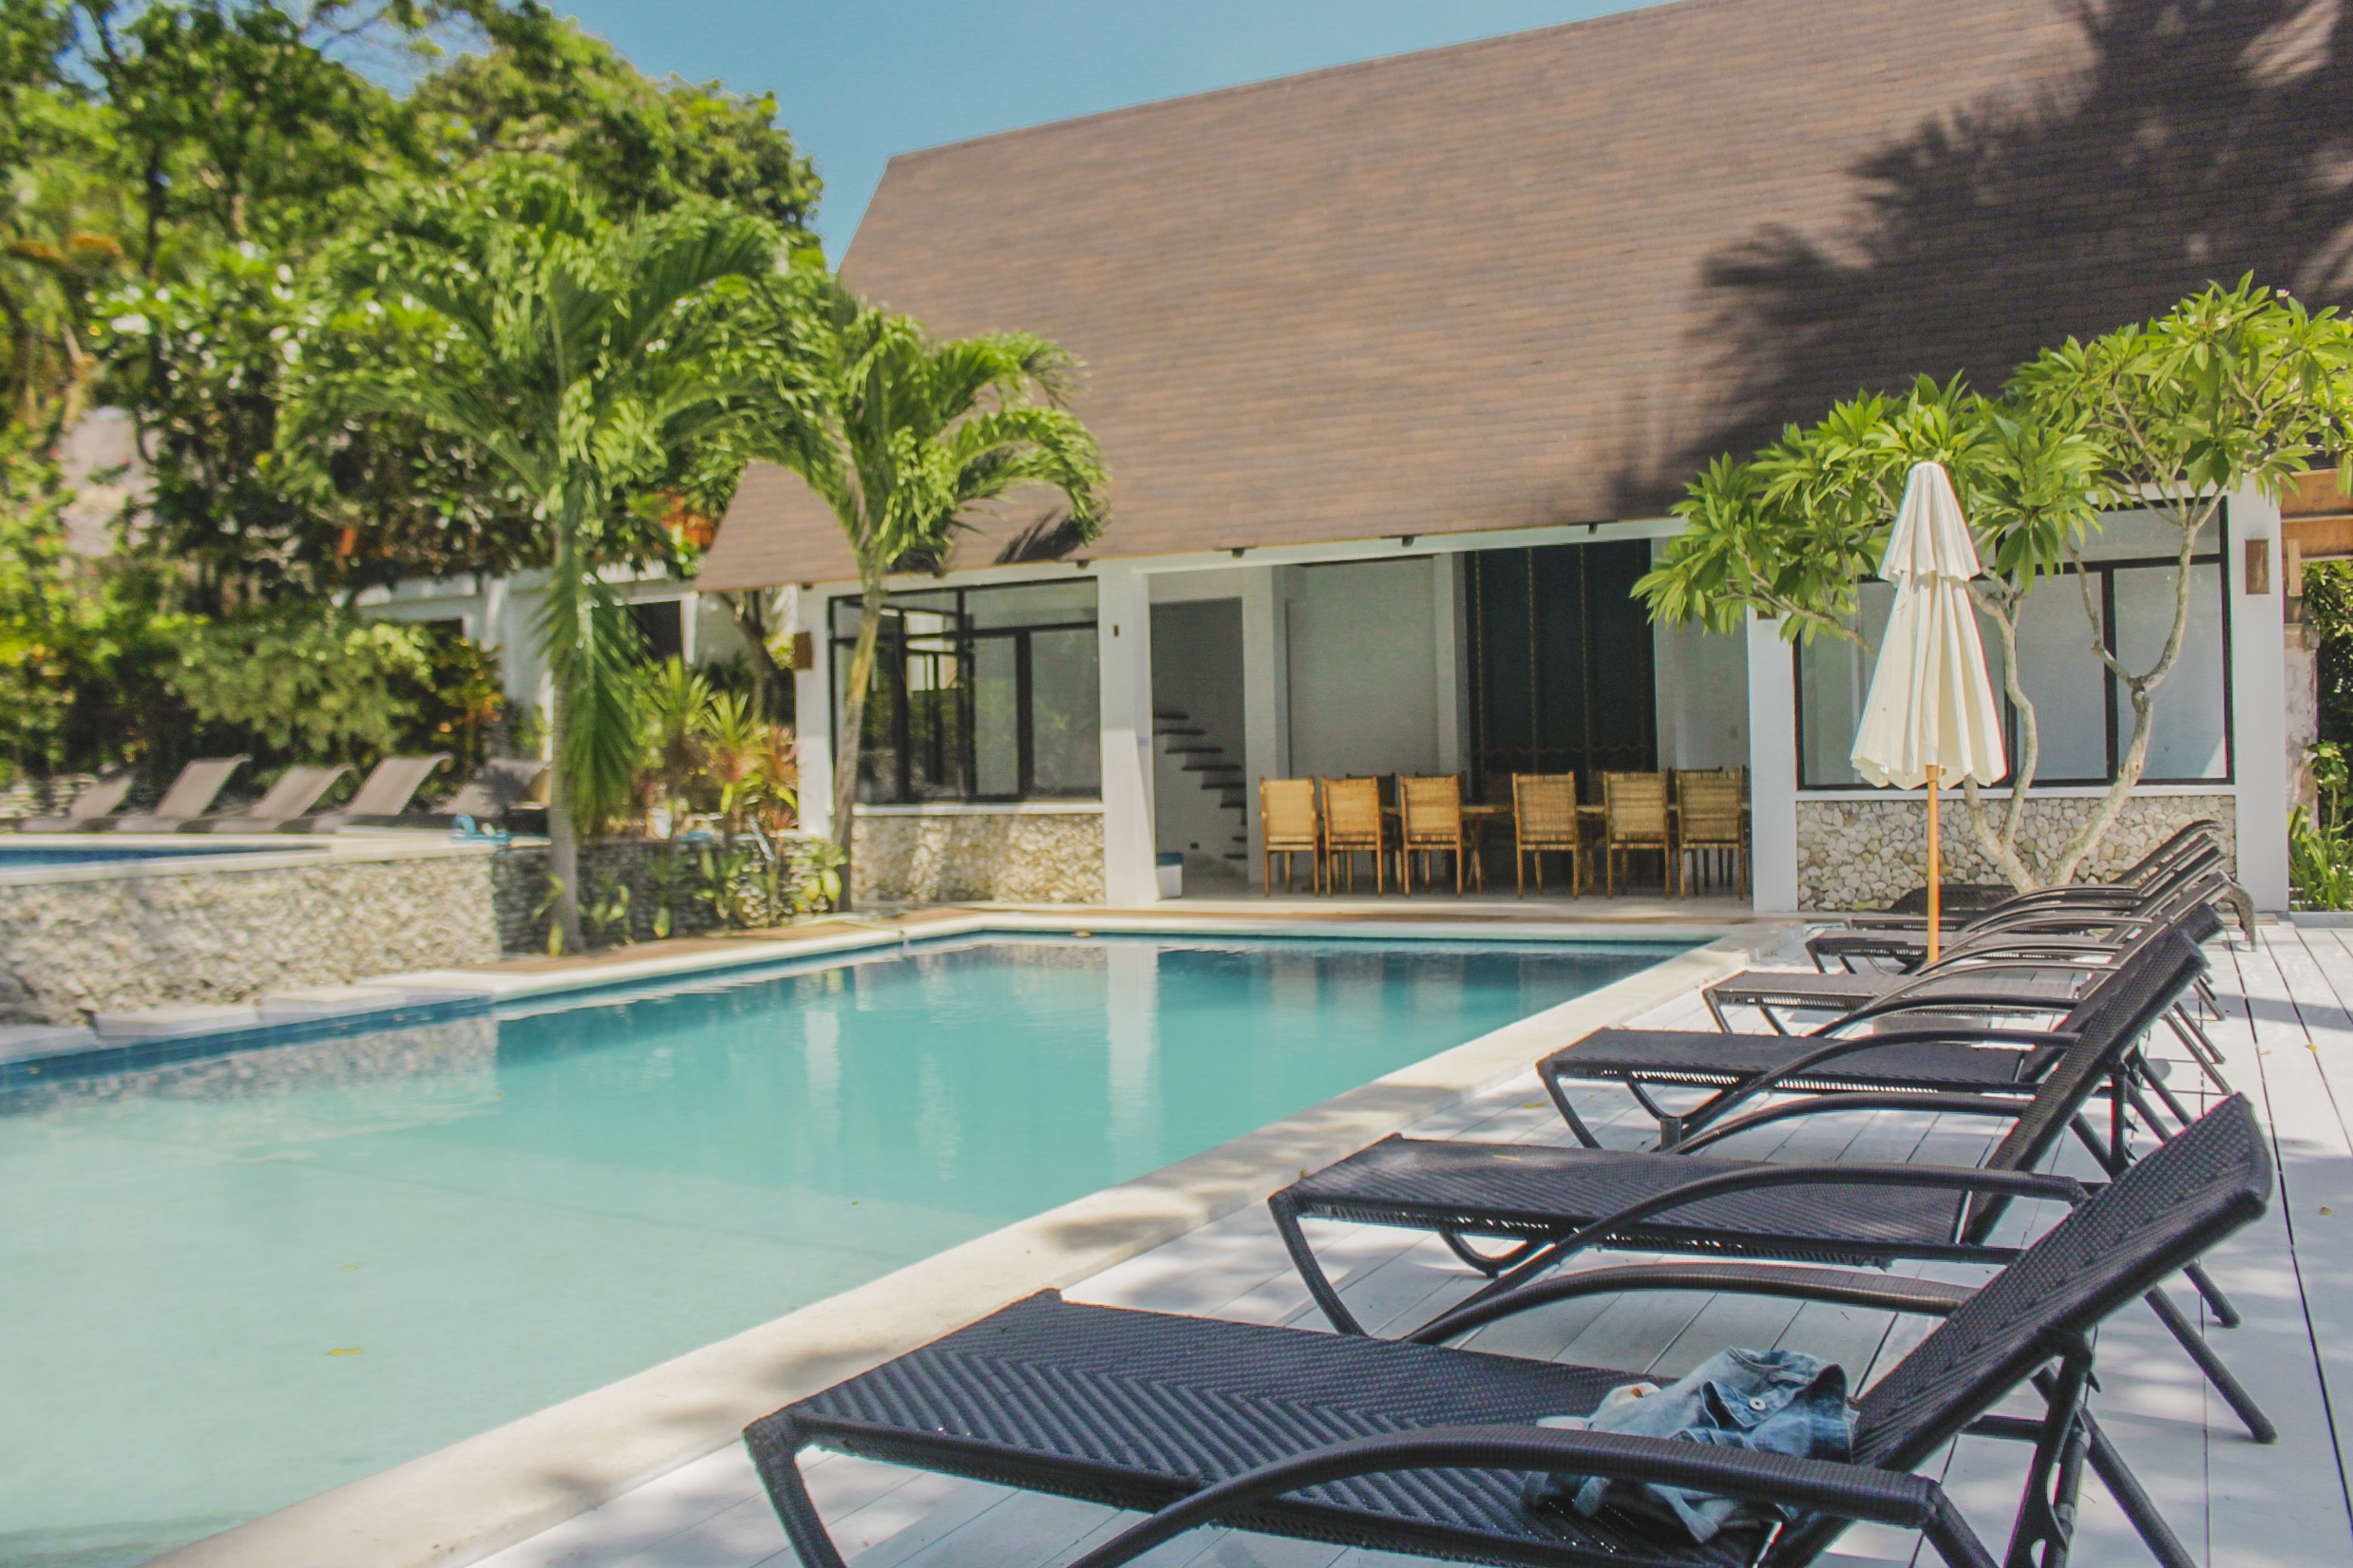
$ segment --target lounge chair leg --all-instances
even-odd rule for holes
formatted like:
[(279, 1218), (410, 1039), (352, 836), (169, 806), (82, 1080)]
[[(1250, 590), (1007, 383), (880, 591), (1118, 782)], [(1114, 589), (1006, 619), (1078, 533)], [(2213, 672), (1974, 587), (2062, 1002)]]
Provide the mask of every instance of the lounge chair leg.
[(2076, 1509), (2074, 1482), (2079, 1475), (2089, 1437), (2081, 1418), (2084, 1389), (2089, 1380), (2091, 1356), (2088, 1347), (2078, 1343), (2063, 1357), (2058, 1376), (2044, 1391), (2047, 1407), (2004, 1561), (2004, 1568), (2063, 1568), (2069, 1553)]
[(797, 1452), (805, 1445), (796, 1424), (781, 1412), (746, 1429), (745, 1438), (785, 1530), (804, 1568), (846, 1568), (809, 1496), (797, 1464)]
[(2247, 1428), (2253, 1441), (2262, 1445), (2277, 1442), (2278, 1430), (2253, 1399), (2161, 1289), (2151, 1290), (2144, 1299)]
[(1367, 1337), (1367, 1332), (1347, 1309), (1307, 1243), (1299, 1221), (1296, 1200), (1287, 1191), (1272, 1195), (1267, 1203), (1290, 1259), (1312, 1297), (1337, 1332)]
[(1578, 1115), (1568, 1099), (1560, 1078), (1555, 1072), (1540, 1069), (1540, 1076), (1554, 1105), (1572, 1133), (1584, 1146), (1597, 1149), (1603, 1147)]

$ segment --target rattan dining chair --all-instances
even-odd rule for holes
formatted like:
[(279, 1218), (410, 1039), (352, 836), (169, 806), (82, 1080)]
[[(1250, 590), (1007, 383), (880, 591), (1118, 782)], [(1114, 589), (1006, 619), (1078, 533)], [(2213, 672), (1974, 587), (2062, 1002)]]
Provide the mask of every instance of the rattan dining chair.
[(1571, 897), (1583, 894), (1584, 876), (1575, 773), (1556, 775), (1512, 775), (1512, 796), (1518, 896), (1525, 896), (1529, 860), (1534, 859), (1538, 893), (1544, 893), (1543, 855), (1548, 852), (1565, 853), (1569, 857)]
[(1389, 837), (1379, 793), (1378, 778), (1320, 778), (1324, 824), (1323, 884), (1327, 891), (1338, 891), (1339, 867), (1344, 863), (1349, 891), (1353, 893), (1355, 858), (1360, 852), (1372, 853), (1377, 891), (1385, 894)]
[(1321, 892), (1323, 851), (1322, 822), (1318, 809), (1314, 779), (1260, 779), (1260, 811), (1265, 896), (1273, 892), (1272, 865), (1277, 853), (1283, 855), (1285, 894), (1290, 892), (1296, 854), (1310, 855), (1312, 891)]
[(1607, 896), (1615, 897), (1618, 869), (1625, 855), (1639, 851), (1656, 851), (1662, 856), (1662, 875), (1669, 897), (1675, 892), (1675, 850), (1668, 806), (1666, 774), (1652, 772), (1605, 772), (1603, 776), (1604, 814), (1604, 868)]
[(1744, 897), (1748, 891), (1748, 867), (1741, 804), (1742, 785), (1739, 777), (1729, 770), (1678, 770), (1675, 776), (1678, 817), (1676, 835), (1679, 879), (1684, 896), (1690, 895), (1695, 856), (1703, 868), (1711, 860), (1727, 868)]
[(1398, 780), (1403, 830), (1399, 845), (1401, 884), (1405, 892), (1412, 893), (1411, 857), (1417, 852), (1424, 856), (1425, 881), (1429, 881), (1427, 857), (1433, 853), (1450, 851), (1454, 855), (1457, 896), (1464, 892), (1467, 875), (1476, 875), (1462, 810), (1461, 780), (1455, 775), (1430, 777), (1403, 777)]

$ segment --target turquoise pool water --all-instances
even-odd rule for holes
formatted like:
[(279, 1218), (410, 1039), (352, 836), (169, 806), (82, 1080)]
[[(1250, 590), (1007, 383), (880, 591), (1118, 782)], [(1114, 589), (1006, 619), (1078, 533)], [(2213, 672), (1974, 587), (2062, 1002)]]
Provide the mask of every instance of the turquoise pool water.
[(1091, 1190), (1140, 1175), (1662, 959), (1683, 944), (1464, 944), (1006, 937), (943, 943), (861, 960), (254, 1048), (159, 1067), (105, 1071), (94, 1063), (0, 1094), (0, 1562), (77, 1568), (122, 1566), (658, 1363)]
[(323, 852), (327, 846), (283, 835), (284, 841), (266, 845), (218, 843), (203, 844), (140, 845), (110, 843), (103, 836), (85, 841), (39, 839), (0, 842), (0, 871), (40, 866), (86, 865), (286, 851)]

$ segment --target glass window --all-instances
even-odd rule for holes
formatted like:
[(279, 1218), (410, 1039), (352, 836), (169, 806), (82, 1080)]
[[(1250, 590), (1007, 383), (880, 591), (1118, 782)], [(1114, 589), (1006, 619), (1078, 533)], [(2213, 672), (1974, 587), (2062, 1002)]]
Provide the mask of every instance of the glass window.
[[(1851, 643), (1823, 635), (1797, 650), (1798, 706), (1801, 717), (1800, 777), (1804, 784), (1813, 787), (1859, 786), (1863, 782), (1849, 762), (1871, 675), (1871, 654)], [(1892, 586), (1882, 582), (1866, 582), (1860, 592), (1864, 636), (1875, 649), (1881, 638), (1892, 602)]]
[[(2044, 582), (2025, 602), (2018, 629), (2021, 684), (2036, 710), (2039, 744), (2037, 784), (2102, 784), (2112, 780), (2130, 743), (2134, 722), (2127, 690), (2111, 676), (2092, 646), (2095, 635), (2131, 671), (2153, 665), (2170, 633), (2173, 605), (2173, 559), (2146, 553), (2179, 536), (2138, 514), (2107, 520), (2085, 567), (2094, 617), (2086, 618), (2082, 582), (2071, 576)], [(2155, 715), (2144, 783), (2227, 782), (2230, 776), (2227, 602), (2218, 538), (2215, 553), (2199, 556), (2191, 568), (2191, 617), (2178, 661), (2155, 694)], [(1824, 639), (1796, 651), (1800, 788), (1844, 788), (1862, 784), (1848, 761), (1869, 681), (1873, 657), (1851, 645)], [(1998, 630), (1981, 614), (1980, 631), (1995, 690), (2008, 714), (2008, 753), (2018, 753), (2019, 717), (2006, 701)], [(1862, 589), (1866, 633), (1875, 649), (1892, 596), (1892, 585), (1873, 582)]]
[[(926, 590), (891, 596), (883, 612), (865, 718), (859, 798), (868, 803), (1096, 797), (1100, 792), (1099, 681), (1094, 582), (1084, 579), (993, 588)], [(837, 723), (846, 696), (847, 673), (862, 615), (859, 600), (842, 597), (831, 604)]]
[[(2071, 576), (2044, 582), (2025, 599), (2018, 622), (2021, 684), (2036, 710), (2039, 749), (2036, 779), (2040, 783), (2099, 783), (2108, 780), (2106, 670), (2093, 649), (2093, 626), (2086, 616), (2079, 583)], [(1989, 659), (1999, 655), (1999, 632), (1982, 620)], [(2092, 607), (2104, 617), (2099, 577), (2096, 573), (2092, 584)], [(2014, 756), (2019, 744), (2019, 724), (2013, 716), (2008, 743)]]
[[(2191, 568), (2191, 612), (2177, 661), (2154, 693), (2152, 733), (2144, 778), (2152, 781), (2204, 781), (2229, 777), (2228, 705), (2223, 616), (2215, 611), (2223, 601), (2220, 567), (2216, 564)], [(2175, 614), (2174, 572), (2169, 568), (2135, 567), (2112, 573), (2117, 654), (2127, 669), (2137, 672), (2151, 667), (2161, 654)], [(2135, 723), (2128, 693), (2119, 684), (2115, 739), (2118, 758), (2129, 747)]]

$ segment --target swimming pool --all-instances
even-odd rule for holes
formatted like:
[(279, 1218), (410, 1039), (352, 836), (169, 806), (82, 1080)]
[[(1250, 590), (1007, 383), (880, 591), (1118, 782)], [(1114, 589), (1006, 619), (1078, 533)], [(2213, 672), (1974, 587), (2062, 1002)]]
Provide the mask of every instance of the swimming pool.
[(265, 846), (244, 843), (132, 844), (113, 842), (101, 836), (88, 841), (43, 841), (23, 839), (0, 840), (0, 872), (31, 867), (89, 865), (289, 851), (323, 852), (328, 846), (286, 835)]
[(383, 1030), (303, 1040), (115, 1072), (83, 1058), (71, 1073), (0, 1094), (0, 1190), (12, 1195), (0, 1248), (0, 1560), (114, 1568), (397, 1463), (774, 1317), (1021, 1218), (1178, 1160), (1663, 959), (1689, 943), (1422, 943), (990, 935)]

